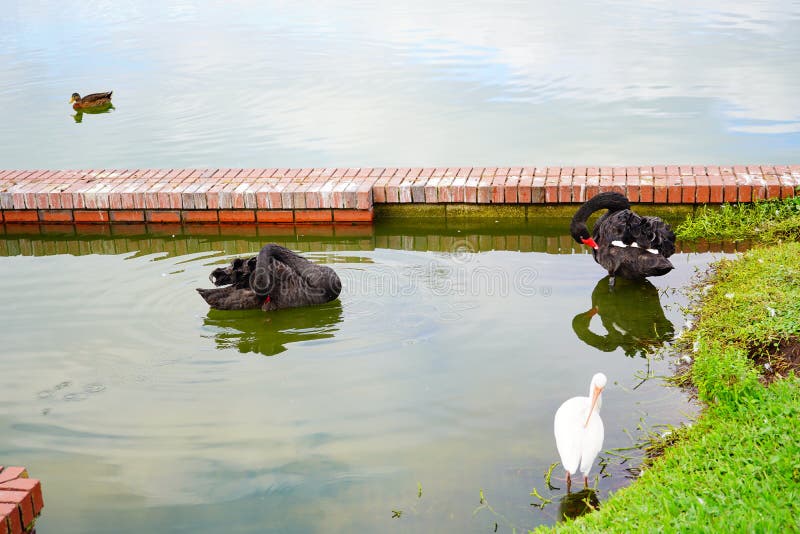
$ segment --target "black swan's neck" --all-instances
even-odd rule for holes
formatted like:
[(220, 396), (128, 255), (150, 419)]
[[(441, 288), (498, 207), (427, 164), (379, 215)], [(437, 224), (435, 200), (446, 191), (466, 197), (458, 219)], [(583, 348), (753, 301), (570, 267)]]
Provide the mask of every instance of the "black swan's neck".
[(581, 239), (590, 236), (586, 223), (589, 218), (593, 213), (602, 209), (608, 209), (610, 213), (630, 208), (630, 203), (624, 195), (616, 192), (604, 192), (595, 196), (583, 204), (574, 215), (570, 225), (570, 232), (572, 236), (577, 242), (582, 243)]

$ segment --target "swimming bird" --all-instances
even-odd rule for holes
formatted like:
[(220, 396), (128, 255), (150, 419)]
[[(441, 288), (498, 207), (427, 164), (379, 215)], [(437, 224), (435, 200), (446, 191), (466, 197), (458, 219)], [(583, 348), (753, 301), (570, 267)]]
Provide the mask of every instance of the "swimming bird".
[(90, 94), (82, 97), (77, 93), (72, 94), (70, 101), (73, 105), (73, 109), (77, 110), (82, 109), (94, 108), (111, 105), (111, 99), (113, 91)]
[[(661, 276), (675, 268), (668, 259), (675, 251), (675, 236), (669, 225), (657, 217), (641, 216), (630, 210), (630, 203), (624, 195), (616, 192), (604, 192), (595, 196), (580, 207), (575, 214), (570, 225), (570, 233), (576, 241), (591, 247), (595, 261), (609, 272), (609, 286), (613, 288), (616, 275), (628, 279), (640, 279), (651, 276)], [(597, 221), (590, 236), (586, 223), (591, 214), (602, 209), (609, 209)]]
[(259, 309), (266, 311), (320, 304), (332, 301), (338, 297), (341, 291), (341, 282), (335, 271), (328, 266), (316, 264), (290, 250), (275, 244), (268, 244), (263, 247), (257, 256), (246, 259), (237, 258), (228, 266), (215, 269), (208, 278), (215, 286), (227, 286), (210, 289), (196, 289), (206, 302), (215, 309), (226, 310)]
[(557, 447), (562, 464), (566, 471), (567, 491), (571, 490), (571, 476), (580, 470), (584, 477), (584, 486), (588, 488), (588, 475), (595, 460), (602, 447), (604, 432), (603, 424), (599, 412), (602, 402), (602, 392), (607, 382), (606, 376), (602, 373), (597, 373), (592, 378), (589, 390), (589, 397), (578, 396), (569, 399), (560, 406), (556, 413), (554, 421), (554, 431)]

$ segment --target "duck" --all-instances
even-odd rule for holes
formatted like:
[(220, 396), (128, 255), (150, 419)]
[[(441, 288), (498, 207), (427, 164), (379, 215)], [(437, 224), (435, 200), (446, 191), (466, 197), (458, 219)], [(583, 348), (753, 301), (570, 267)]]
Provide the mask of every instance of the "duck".
[(197, 288), (198, 293), (212, 308), (220, 310), (234, 310), (257, 309), (268, 311), (322, 304), (335, 300), (341, 292), (341, 280), (334, 270), (327, 266), (316, 264), (288, 249), (276, 244), (267, 244), (261, 248), (257, 256), (246, 258), (236, 258), (228, 266), (214, 269), (208, 278), (217, 288), (207, 289)]
[[(595, 261), (607, 270), (609, 275), (609, 286), (613, 288), (616, 276), (633, 280), (639, 280), (647, 277), (664, 275), (675, 268), (668, 259), (675, 252), (675, 235), (668, 224), (658, 217), (638, 215), (630, 209), (630, 202), (625, 196), (617, 192), (603, 192), (593, 197), (578, 209), (571, 221), (570, 232), (575, 241), (590, 247)], [(591, 236), (586, 224), (591, 214), (602, 209), (609, 210), (596, 221)]]
[(571, 491), (571, 479), (579, 470), (583, 474), (584, 482), (584, 487), (588, 487), (588, 475), (594, 462), (602, 447), (604, 436), (604, 426), (599, 414), (602, 402), (602, 392), (607, 383), (607, 376), (602, 373), (595, 373), (591, 379), (588, 397), (580, 396), (573, 397), (563, 402), (556, 412), (554, 420), (554, 432), (558, 451), (562, 465), (566, 471), (567, 493)]
[(73, 105), (73, 109), (77, 110), (107, 106), (111, 105), (111, 99), (113, 91), (109, 91), (110, 92), (94, 93), (81, 97), (77, 92), (72, 94), (70, 101)]

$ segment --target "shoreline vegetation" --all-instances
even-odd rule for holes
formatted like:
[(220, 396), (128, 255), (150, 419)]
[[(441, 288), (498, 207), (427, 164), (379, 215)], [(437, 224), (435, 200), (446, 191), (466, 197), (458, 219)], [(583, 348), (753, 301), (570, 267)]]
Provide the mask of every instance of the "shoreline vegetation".
[(734, 240), (753, 239), (762, 243), (774, 243), (784, 240), (800, 240), (800, 195), (780, 200), (771, 200), (752, 203), (726, 204), (719, 207), (713, 206), (701, 206), (674, 229), (678, 239), (687, 240), (705, 239), (710, 241), (719, 240)]
[[(693, 328), (685, 331), (676, 346), (690, 364), (681, 365), (672, 381), (693, 389), (704, 408), (694, 423), (673, 430), (662, 456), (647, 462), (637, 482), (617, 492), (595, 512), (553, 527), (560, 532), (706, 532), (731, 531), (762, 532), (800, 529), (800, 306), (800, 243), (781, 240), (800, 237), (800, 198), (700, 210), (675, 229), (681, 239), (753, 239), (767, 245), (751, 249), (736, 259), (718, 261), (707, 275), (690, 289)], [(540, 527), (537, 532), (547, 531), (551, 527)]]

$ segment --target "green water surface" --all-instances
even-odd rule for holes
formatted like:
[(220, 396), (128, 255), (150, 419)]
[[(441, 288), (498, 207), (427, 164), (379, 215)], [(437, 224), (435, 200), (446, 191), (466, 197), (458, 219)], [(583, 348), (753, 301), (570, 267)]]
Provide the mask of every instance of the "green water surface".
[[(495, 526), (524, 528), (557, 521), (564, 486), (561, 469), (554, 470), (555, 491), (547, 490), (542, 473), (557, 459), (551, 418), (562, 400), (586, 393), (591, 375), (601, 370), (611, 379), (604, 395), (605, 449), (629, 445), (639, 426), (681, 422), (694, 410), (682, 393), (646, 376), (669, 374), (671, 363), (642, 356), (683, 329), (680, 288), (719, 253), (680, 252), (673, 257), (677, 269), (647, 286), (623, 283), (610, 295), (603, 270), (555, 227), (535, 223), (440, 222), (411, 226), (383, 223), (374, 227), (241, 229), (238, 235), (220, 235), (218, 227), (145, 232), (139, 227), (115, 227), (100, 235), (78, 234), (66, 227), (39, 234), (27, 227), (7, 227), (0, 241), (0, 323), (4, 327), (0, 371), (0, 457), (5, 464), (24, 465), (43, 482), (46, 506), (38, 524), (38, 532), (382, 532), (491, 531)], [(333, 266), (344, 282), (341, 299), (321, 307), (271, 313), (211, 311), (193, 288), (209, 286), (208, 273), (234, 256), (251, 254), (272, 240)], [(627, 465), (611, 459), (598, 483), (600, 501), (627, 482)], [(531, 506), (533, 488), (557, 501), (541, 510)], [(502, 519), (478, 507), (480, 489)]]

